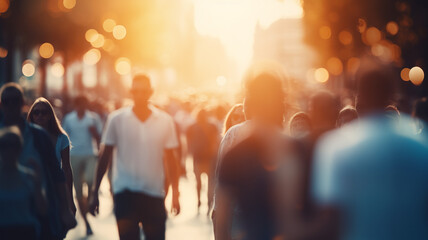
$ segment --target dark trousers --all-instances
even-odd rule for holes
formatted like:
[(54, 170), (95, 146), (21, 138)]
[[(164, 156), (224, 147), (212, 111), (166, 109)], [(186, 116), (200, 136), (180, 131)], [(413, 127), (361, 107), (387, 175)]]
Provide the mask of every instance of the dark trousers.
[(127, 190), (125, 191), (114, 195), (114, 208), (119, 234), (121, 240), (140, 240), (140, 229), (139, 224), (141, 223), (146, 240), (165, 240), (165, 234), (166, 212), (163, 198), (153, 197), (143, 193), (132, 192)]

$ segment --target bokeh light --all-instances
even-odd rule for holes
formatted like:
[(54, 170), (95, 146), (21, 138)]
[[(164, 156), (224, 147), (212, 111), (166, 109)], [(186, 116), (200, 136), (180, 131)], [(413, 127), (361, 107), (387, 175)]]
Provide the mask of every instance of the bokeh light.
[(328, 59), (326, 64), (328, 71), (329, 72), (333, 75), (340, 75), (343, 71), (343, 66), (342, 62), (339, 58), (335, 57), (333, 57)]
[(95, 40), (91, 42), (91, 45), (96, 48), (99, 48), (103, 46), (105, 41), (105, 39), (103, 35), (101, 34), (97, 34), (96, 38)]
[(369, 45), (373, 45), (377, 43), (381, 40), (382, 36), (380, 30), (375, 27), (371, 27), (369, 28), (368, 28), (365, 34), (366, 40)]
[(386, 28), (387, 32), (392, 35), (396, 35), (398, 33), (399, 29), (399, 27), (397, 23), (393, 21), (391, 21), (387, 23)]
[(352, 43), (353, 39), (352, 34), (348, 31), (341, 31), (339, 34), (339, 41), (344, 45), (348, 45)]
[(323, 83), (327, 82), (329, 78), (329, 71), (328, 73), (327, 69), (323, 68), (319, 68), (315, 70), (314, 75), (316, 81)]
[(62, 64), (57, 62), (58, 63), (54, 63), (51, 67), (51, 71), (52, 75), (59, 78), (63, 76), (65, 71), (64, 66)]
[(52, 44), (45, 42), (47, 43), (43, 43), (39, 48), (39, 53), (41, 57), (46, 59), (52, 57), (52, 56), (54, 53), (54, 48)]
[(63, 4), (64, 8), (68, 9), (69, 10), (73, 9), (74, 8), (76, 4), (76, 0), (63, 0)]
[(7, 49), (0, 47), (0, 58), (6, 58), (8, 54), (8, 53)]
[(221, 87), (225, 86), (227, 82), (227, 78), (224, 76), (218, 76), (216, 79), (216, 81), (217, 85)]
[(97, 49), (92, 49), (90, 50), (84, 54), (83, 59), (84, 63), (88, 65), (95, 65), (100, 60), (101, 56), (101, 54), (99, 50)]
[(330, 27), (326, 26), (322, 26), (319, 30), (319, 34), (321, 38), (326, 40), (331, 38), (332, 33)]
[(3, 13), (5, 13), (9, 8), (10, 4), (9, 0), (0, 0), (0, 14)]
[(414, 85), (418, 85), (422, 84), (422, 83), (424, 79), (424, 72), (420, 67), (414, 66), (409, 72), (409, 76), (410, 80)]
[(113, 29), (113, 35), (115, 39), (120, 40), (124, 38), (125, 38), (127, 32), (125, 27), (122, 25), (116, 25)]
[(29, 60), (25, 60), (23, 63), (22, 68), (22, 74), (27, 77), (30, 77), (34, 75), (35, 71), (35, 66), (33, 61)]
[(107, 32), (113, 32), (114, 27), (116, 26), (116, 22), (112, 19), (106, 19), (103, 23), (103, 29)]
[(85, 39), (89, 42), (91, 43), (96, 40), (98, 36), (98, 32), (94, 29), (90, 29), (86, 31), (85, 35)]
[(409, 81), (410, 79), (409, 75), (410, 69), (408, 68), (403, 68), (400, 73), (401, 79), (404, 81)]
[(118, 74), (123, 75), (129, 74), (131, 70), (131, 63), (129, 59), (124, 57), (120, 57), (122, 58), (118, 58), (115, 63), (115, 69)]

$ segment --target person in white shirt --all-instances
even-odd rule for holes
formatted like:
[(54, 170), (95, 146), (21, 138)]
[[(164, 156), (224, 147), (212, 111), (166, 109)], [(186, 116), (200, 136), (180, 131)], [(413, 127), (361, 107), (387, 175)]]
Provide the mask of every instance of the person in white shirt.
[[(172, 117), (150, 104), (149, 100), (153, 92), (149, 78), (144, 75), (138, 75), (134, 77), (131, 91), (133, 96), (134, 106), (122, 108), (112, 113), (108, 118), (105, 130), (102, 137), (99, 161), (96, 172), (95, 183), (92, 190), (92, 197), (90, 201), (90, 210), (93, 215), (97, 214), (99, 210), (98, 192), (100, 184), (108, 166), (112, 160), (113, 178), (113, 188), (115, 212), (120, 239), (140, 239), (140, 234), (139, 224), (142, 224), (146, 240), (159, 239), (165, 239), (165, 230), (166, 214), (164, 202), (165, 194), (164, 186), (165, 176), (172, 184), (172, 214), (179, 214), (180, 210), (178, 186), (178, 159), (176, 155), (179, 146), (174, 124)], [(116, 150), (114, 161), (112, 158), (114, 149)]]
[(85, 222), (87, 235), (92, 235), (92, 230), (86, 216), (88, 212), (87, 202), (90, 196), (90, 191), (88, 191), (88, 196), (84, 196), (83, 191), (83, 186), (84, 182), (88, 185), (88, 189), (91, 189), (97, 158), (96, 159), (97, 154), (98, 144), (100, 140), (100, 136), (102, 129), (102, 124), (99, 116), (95, 113), (87, 110), (88, 102), (87, 98), (84, 96), (79, 96), (75, 98), (74, 103), (76, 110), (66, 115), (63, 121), (63, 128), (69, 136), (72, 146), (70, 153), (71, 164), (74, 175), (74, 185), (78, 202), (79, 209)]

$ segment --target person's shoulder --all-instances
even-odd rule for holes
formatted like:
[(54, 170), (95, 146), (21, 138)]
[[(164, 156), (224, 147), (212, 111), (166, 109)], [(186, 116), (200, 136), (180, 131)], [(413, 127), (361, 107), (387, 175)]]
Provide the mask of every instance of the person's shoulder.
[(173, 120), (172, 116), (163, 110), (160, 109), (153, 105), (150, 105), (149, 108), (155, 116), (156, 117), (161, 118), (168, 121), (173, 121)]
[(120, 108), (111, 112), (108, 116), (111, 120), (119, 118), (123, 116), (125, 116), (131, 112), (132, 111), (132, 107), (129, 106), (127, 107)]
[(66, 121), (72, 118), (75, 118), (77, 115), (76, 111), (72, 111), (68, 113), (64, 116), (64, 121)]

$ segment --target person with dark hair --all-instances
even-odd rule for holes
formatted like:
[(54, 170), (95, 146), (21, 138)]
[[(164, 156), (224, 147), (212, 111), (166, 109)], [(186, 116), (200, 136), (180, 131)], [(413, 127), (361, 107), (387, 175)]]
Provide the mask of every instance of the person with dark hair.
[[(252, 127), (248, 136), (225, 153), (218, 166), (218, 185), (216, 193), (215, 232), (216, 239), (228, 239), (235, 237), (242, 239), (272, 239), (282, 232), (278, 227), (274, 203), (275, 201), (274, 179), (276, 175), (279, 158), (283, 160), (287, 156), (282, 150), (288, 142), (282, 133), (283, 116), (285, 112), (283, 83), (283, 79), (268, 71), (262, 71), (247, 79), (245, 87), (245, 99), (244, 103), (246, 117), (252, 120)], [(235, 207), (239, 210), (238, 220), (241, 225), (239, 236), (233, 233), (232, 225), (234, 220)]]
[(68, 231), (76, 225), (76, 221), (70, 207), (67, 187), (65, 183), (65, 176), (55, 155), (55, 150), (48, 134), (43, 129), (25, 121), (22, 115), (22, 109), (24, 102), (23, 90), (17, 83), (8, 83), (3, 85), (0, 91), (0, 104), (3, 115), (3, 119), (0, 123), (0, 127), (5, 127), (16, 126), (20, 129), (23, 139), (22, 151), (18, 159), (19, 164), (34, 170), (40, 168), (41, 185), (45, 193), (48, 204), (47, 215), (38, 217), (41, 224), (41, 239), (63, 239)]
[(211, 209), (213, 188), (213, 166), (217, 154), (219, 139), (219, 134), (216, 124), (210, 121), (207, 111), (203, 108), (198, 110), (196, 117), (196, 122), (189, 127), (186, 133), (188, 149), (193, 158), (193, 167), (196, 179), (196, 185), (198, 201), (198, 214), (201, 204), (201, 195), (202, 177), (202, 173), (206, 174), (208, 178), (208, 209)]
[[(134, 239), (140, 239), (140, 225), (141, 223), (146, 240), (165, 239), (166, 222), (164, 178), (167, 175), (172, 187), (172, 206), (171, 210), (173, 214), (179, 214), (180, 210), (178, 183), (179, 177), (179, 171), (177, 153), (179, 144), (176, 134), (174, 122), (171, 116), (150, 104), (149, 100), (153, 93), (149, 77), (145, 75), (138, 75), (133, 78), (131, 91), (135, 105), (117, 110), (109, 115), (102, 138), (100, 154), (90, 201), (90, 212), (94, 215), (98, 213), (99, 209), (98, 191), (103, 177), (110, 163), (112, 164), (113, 176), (114, 211), (121, 240)], [(116, 156), (112, 162), (113, 152)]]
[(314, 95), (312, 95), (309, 101), (309, 109), (308, 113), (312, 124), (313, 134), (314, 141), (323, 134), (335, 128), (340, 108), (340, 104), (339, 100), (336, 95), (326, 90), (316, 92)]
[(40, 171), (36, 164), (32, 170), (28, 168), (19, 165), (18, 161), (22, 150), (23, 140), (19, 128), (15, 126), (0, 129), (0, 222), (0, 233), (1, 239), (9, 240), (20, 239), (26, 239), (35, 240), (40, 238), (40, 224), (38, 217), (46, 214), (47, 204), (42, 192)]
[(238, 103), (240, 104), (235, 104), (229, 111), (226, 116), (224, 121), (223, 134), (224, 136), (228, 130), (232, 127), (236, 125), (245, 121), (244, 108), (242, 103)]
[[(87, 218), (88, 210), (88, 200), (91, 194), (90, 190), (93, 183), (93, 177), (97, 160), (98, 149), (102, 127), (101, 118), (95, 113), (88, 110), (88, 99), (83, 95), (79, 95), (74, 100), (74, 104), (75, 110), (65, 116), (63, 122), (63, 128), (70, 138), (73, 148), (71, 148), (70, 155), (72, 169), (74, 173), (74, 184), (78, 206), (86, 227), (86, 235), (91, 235), (94, 234)], [(87, 195), (83, 193), (83, 186), (86, 182), (88, 189)]]
[(289, 130), (290, 136), (298, 138), (302, 138), (307, 136), (312, 133), (311, 127), (311, 123), (308, 114), (307, 114), (303, 112), (298, 112), (292, 116), (289, 122)]
[(28, 122), (36, 124), (40, 126), (48, 132), (50, 136), (55, 147), (55, 153), (60, 165), (64, 172), (68, 189), (69, 200), (70, 204), (70, 208), (75, 215), (76, 209), (73, 198), (73, 175), (70, 163), (70, 141), (67, 134), (62, 127), (51, 104), (47, 99), (41, 97), (36, 100), (30, 108), (28, 112), (27, 119)]
[(427, 135), (427, 132), (425, 128), (428, 123), (428, 101), (426, 97), (419, 99), (414, 103), (413, 109), (412, 116), (417, 119), (418, 122), (416, 123), (417, 127), (416, 132), (419, 134)]
[(354, 107), (350, 106), (347, 106), (343, 108), (339, 113), (336, 125), (337, 127), (341, 127), (346, 124), (351, 122), (354, 120), (358, 119), (358, 113), (356, 109)]
[[(365, 71), (359, 76), (358, 83), (357, 107), (360, 117), (358, 123), (351, 123), (322, 137), (317, 145), (314, 156), (314, 164), (312, 182), (312, 195), (318, 209), (322, 215), (325, 223), (333, 227), (335, 235), (328, 239), (428, 239), (428, 231), (426, 227), (428, 223), (427, 203), (428, 199), (428, 162), (425, 158), (428, 154), (428, 144), (415, 136), (409, 128), (399, 127), (389, 124), (390, 120), (385, 114), (385, 108), (391, 101), (394, 95), (394, 78), (387, 68)], [(403, 126), (410, 126), (410, 118), (402, 117), (399, 124)]]

